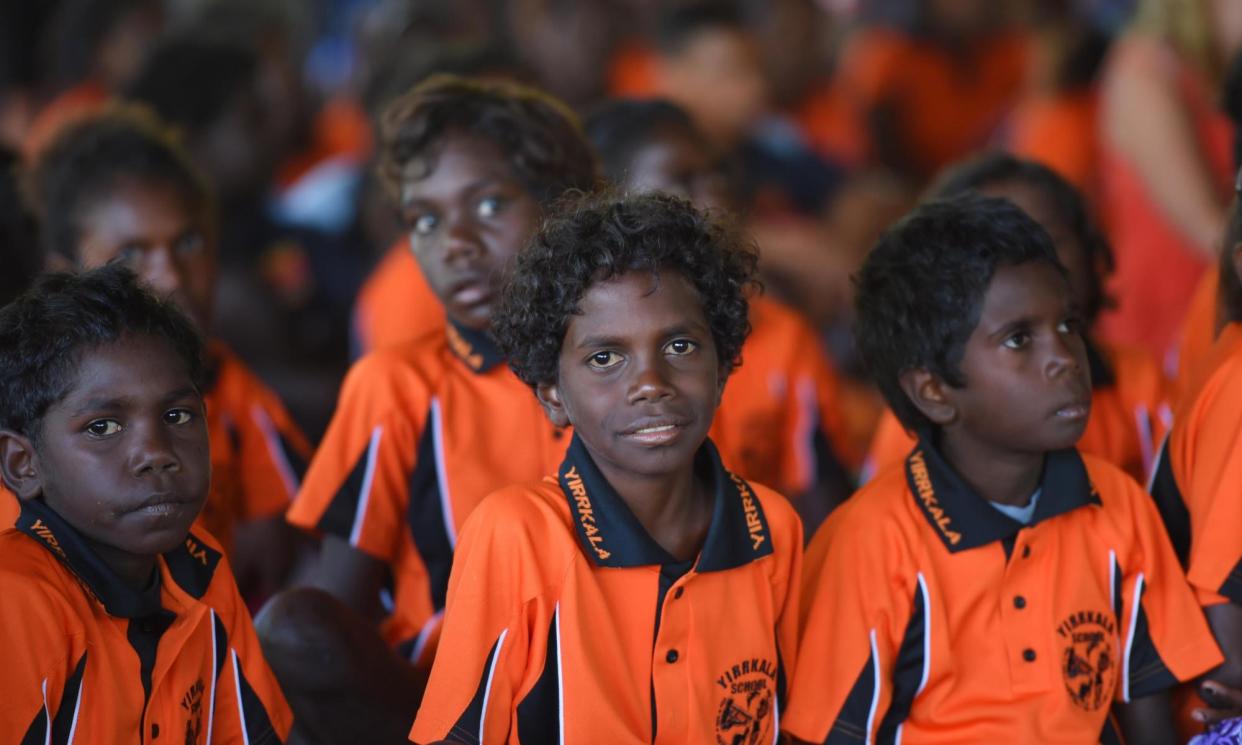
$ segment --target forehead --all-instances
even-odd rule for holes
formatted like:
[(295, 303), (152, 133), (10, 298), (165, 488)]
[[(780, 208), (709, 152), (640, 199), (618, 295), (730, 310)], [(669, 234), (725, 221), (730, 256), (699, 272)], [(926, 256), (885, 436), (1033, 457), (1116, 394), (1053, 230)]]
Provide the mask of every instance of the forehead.
[(516, 180), (509, 156), (494, 142), (481, 136), (465, 133), (450, 133), (441, 138), (439, 142), (409, 162), (403, 171), (400, 188), (403, 202), (419, 199), (442, 197), (453, 194), (481, 182), (510, 182)]
[(1069, 287), (1065, 278), (1055, 266), (1045, 262), (1029, 262), (1017, 265), (1000, 266), (996, 269), (986, 289), (981, 307), (979, 329), (984, 330), (1020, 319), (1028, 319), (1046, 316), (1059, 317), (1071, 302)]
[(676, 271), (666, 270), (655, 272), (641, 270), (631, 272), (590, 285), (577, 305), (580, 313), (570, 316), (568, 335), (572, 338), (590, 335), (606, 335), (610, 337), (641, 337), (659, 333), (668, 328), (692, 325), (707, 326), (703, 304), (698, 292), (692, 283)]
[(126, 334), (119, 339), (80, 349), (70, 385), (61, 401), (61, 405), (70, 405), (96, 399), (126, 399), (139, 400), (161, 398), (174, 391), (194, 387), (187, 364), (169, 341), (161, 337), (143, 334)]
[(105, 187), (86, 205), (82, 213), (81, 229), (97, 233), (140, 233), (172, 228), (180, 228), (188, 224), (202, 222), (205, 218), (205, 210), (200, 206), (195, 206), (181, 188), (170, 181), (146, 180), (127, 178)]

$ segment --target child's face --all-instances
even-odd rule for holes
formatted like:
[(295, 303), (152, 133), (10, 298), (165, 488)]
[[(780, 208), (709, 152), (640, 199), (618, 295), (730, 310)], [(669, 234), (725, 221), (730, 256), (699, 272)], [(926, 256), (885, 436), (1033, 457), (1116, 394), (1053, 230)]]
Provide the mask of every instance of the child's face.
[(423, 273), (451, 318), (468, 328), (484, 330), (490, 326), (492, 307), (498, 297), (507, 266), (536, 228), (542, 212), (538, 202), (515, 177), (502, 150), (486, 140), (465, 135), (448, 135), (433, 158), (431, 171), (423, 177), (403, 181), (401, 197), (403, 220), (409, 229), (412, 249)]
[(962, 388), (944, 387), (943, 391), (953, 416), (942, 426), (946, 438), (954, 437), (959, 445), (972, 442), (980, 445), (980, 452), (1006, 451), (1037, 454), (1073, 446), (1084, 432), (1091, 404), (1091, 387), (1084, 343), (1078, 329), (1065, 280), (1054, 267), (1039, 262), (998, 268), (987, 290), (978, 323), (967, 342), (960, 368), (966, 384)]
[(730, 200), (725, 176), (715, 166), (712, 155), (706, 144), (694, 140), (688, 132), (667, 128), (656, 133), (634, 153), (624, 186), (629, 192), (640, 193), (659, 191), (688, 199), (701, 209), (729, 209)]
[(704, 133), (720, 146), (729, 147), (745, 136), (766, 108), (768, 94), (763, 74), (759, 48), (754, 38), (741, 31), (721, 28), (704, 30), (695, 35), (677, 55), (665, 59), (662, 65), (662, 93), (680, 104), (688, 110)]
[(207, 498), (210, 478), (209, 449), (203, 402), (179, 356), (167, 342), (154, 336), (130, 336), (82, 353), (77, 378), (66, 396), (51, 406), (41, 422), (35, 453), (38, 492), (49, 506), (94, 544), (106, 562), (110, 556), (154, 556), (179, 546)]
[(217, 268), (213, 231), (205, 209), (192, 210), (176, 189), (160, 184), (130, 180), (118, 182), (112, 191), (92, 204), (79, 219), (78, 258), (81, 269), (89, 269), (120, 261), (134, 271), (143, 282), (156, 292), (170, 298), (204, 330), (209, 328)]
[(1025, 212), (1048, 232), (1053, 240), (1059, 261), (1067, 269), (1072, 296), (1076, 308), (1082, 313), (1092, 306), (1090, 277), (1095, 270), (1090, 266), (1085, 247), (1071, 228), (1046, 197), (1036, 188), (1016, 181), (987, 184), (980, 191), (985, 195), (1008, 199)]
[(724, 380), (711, 331), (695, 287), (676, 272), (662, 272), (658, 278), (642, 270), (590, 286), (579, 304), (581, 315), (571, 315), (559, 359), (559, 379), (555, 385), (538, 385), (537, 392), (556, 425), (573, 425), (606, 477), (615, 484), (627, 479), (656, 477), (690, 467), (695, 453), (705, 439), (718, 404)]

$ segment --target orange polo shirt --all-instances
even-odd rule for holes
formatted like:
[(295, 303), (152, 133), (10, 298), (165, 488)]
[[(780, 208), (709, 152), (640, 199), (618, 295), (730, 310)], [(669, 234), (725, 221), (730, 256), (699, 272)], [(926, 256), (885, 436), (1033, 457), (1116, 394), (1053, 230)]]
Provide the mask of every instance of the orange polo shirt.
[(425, 279), (411, 249), (407, 236), (392, 246), (360, 289), (353, 312), (353, 344), (357, 355), (411, 341), (443, 329), (447, 317), (442, 304)]
[[(1159, 366), (1146, 352), (1133, 347), (1101, 346), (1088, 342), (1088, 356), (1093, 385), (1092, 408), (1087, 427), (1077, 445), (1079, 450), (1102, 458), (1124, 470), (1135, 480), (1145, 483), (1154, 465), (1159, 444), (1167, 431), (1171, 418), (1169, 402), (1170, 387)], [(886, 410), (875, 434), (865, 470), (867, 474), (874, 474), (892, 465), (903, 461), (915, 444), (915, 440), (902, 426), (890, 410)]]
[(287, 510), (297, 491), (312, 449), (276, 395), (268, 388), (225, 346), (214, 342), (208, 351), (215, 365), (213, 379), (204, 395), (211, 448), (212, 482), (208, 500), (199, 519), (200, 524), (230, 551), (235, 527), (238, 522), (278, 515)]
[(410, 736), (415, 742), (516, 743), (767, 743), (774, 742), (785, 704), (786, 680), (793, 674), (802, 533), (798, 517), (782, 496), (726, 472), (709, 440), (696, 455), (696, 471), (711, 478), (714, 508), (704, 545), (697, 559), (679, 562), (658, 545), (600, 473), (583, 444), (576, 437), (554, 479), (508, 487), (489, 497), (468, 521), (452, 573), (441, 649)]
[(783, 729), (811, 742), (999, 743), (1119, 743), (1109, 716), (1111, 703), (1149, 696), (1211, 669), (1223, 659), (1181, 571), (1151, 500), (1133, 480), (1109, 463), (1073, 450), (1049, 452), (1031, 522), (1025, 525), (999, 511), (970, 488), (935, 450), (922, 442), (901, 467), (886, 470), (831, 515), (808, 547), (802, 597), (802, 638)]
[(18, 498), (0, 481), (0, 529), (10, 527), (15, 524), (20, 511)]
[(144, 591), (134, 591), (109, 569), (73, 528), (39, 499), (25, 502), (16, 526), (0, 530), (0, 626), (4, 630), (0, 690), (0, 741), (8, 743), (227, 743), (278, 743), (288, 735), (292, 717), (276, 681), (263, 658), (251, 621), (219, 545), (205, 533), (189, 533), (183, 546), (158, 558), (156, 581)]
[(1193, 403), (1205, 378), (1211, 371), (1212, 354), (1216, 339), (1219, 283), (1219, 267), (1213, 266), (1207, 269), (1195, 290), (1180, 329), (1176, 352), (1176, 389), (1175, 412)]
[(356, 363), (344, 381), (337, 409), (287, 519), (301, 528), (335, 536), (390, 566), (393, 610), (381, 629), (385, 639), (416, 663), (429, 664), (445, 599), (452, 558), (461, 526), (485, 495), (508, 484), (540, 478), (558, 464), (570, 439), (549, 422), (533, 394), (504, 364), (502, 356), (485, 334), (451, 325), (420, 340), (376, 351)]

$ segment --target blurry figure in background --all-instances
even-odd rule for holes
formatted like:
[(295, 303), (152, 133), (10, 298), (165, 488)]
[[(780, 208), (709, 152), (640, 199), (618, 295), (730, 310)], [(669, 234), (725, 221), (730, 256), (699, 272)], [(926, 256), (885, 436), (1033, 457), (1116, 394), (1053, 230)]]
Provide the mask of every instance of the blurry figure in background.
[[(751, 332), (742, 349), (743, 363), (731, 376), (710, 431), (726, 465), (744, 478), (768, 485), (792, 499), (810, 532), (851, 490), (859, 458), (847, 456), (848, 442), (838, 407), (841, 396), (837, 376), (812, 327), (792, 309), (759, 293), (750, 297)], [(728, 214), (733, 198), (727, 181), (687, 113), (667, 101), (614, 101), (596, 110), (586, 121), (586, 134), (599, 155), (606, 179), (629, 193), (664, 192), (690, 200), (699, 208)]]
[(19, 150), (23, 147), (29, 128), (37, 114), (45, 92), (47, 71), (40, 54), (40, 44), (49, 21), (57, 6), (52, 2), (32, 3), (9, 2), (0, 4), (0, 147)]
[[(35, 201), (43, 221), (42, 236), (50, 264), (59, 269), (88, 269), (116, 262), (127, 264), (151, 289), (179, 304), (207, 337), (211, 335), (217, 272), (216, 220), (210, 190), (158, 120), (142, 109), (119, 108), (81, 119), (60, 130), (40, 154), (31, 172)], [(277, 397), (219, 340), (208, 344), (207, 424), (211, 439), (212, 485), (201, 520), (228, 553), (242, 591), (252, 600), (261, 600), (283, 586), (294, 563), (298, 538), (282, 518), (295, 494), (312, 449)]]
[[(1216, 338), (1223, 324), (1219, 276), (1219, 264), (1215, 263), (1206, 269), (1192, 296), (1180, 328), (1175, 352), (1177, 397), (1175, 411), (1193, 400), (1208, 370), (1207, 362)], [(1230, 65), (1223, 84), (1222, 104), (1232, 127), (1234, 169), (1242, 169), (1242, 53), (1236, 53)], [(1235, 179), (1235, 192), (1239, 189)]]
[[(28, 208), (20, 186), (22, 178), (19, 153), (0, 145), (0, 308), (12, 301), (31, 286), (43, 266), (42, 252), (39, 244), (38, 227), (34, 215)], [(0, 482), (0, 530), (12, 526), (19, 513), (19, 506), (15, 496)]]
[(986, 144), (1018, 98), (1025, 79), (1029, 55), (1029, 40), (1008, 25), (1005, 5), (991, 0), (918, 0), (909, 28), (878, 26), (861, 30), (846, 42), (838, 68), (838, 85), (849, 109), (863, 135), (863, 165), (890, 169), (920, 187), (943, 167)]
[[(1141, 349), (1096, 342), (1091, 328), (1109, 301), (1103, 287), (1114, 263), (1110, 246), (1092, 220), (1085, 201), (1070, 183), (1044, 165), (998, 153), (981, 156), (950, 168), (932, 188), (930, 198), (946, 198), (968, 191), (1010, 200), (1045, 228), (1052, 238), (1060, 263), (1066, 268), (1076, 310), (1080, 315), (1092, 386), (1092, 402), (1089, 420), (1077, 448), (1112, 463), (1141, 483), (1145, 482), (1169, 422), (1169, 386), (1156, 359)], [(868, 457), (868, 471), (874, 473), (904, 460), (916, 443), (889, 411), (880, 425)]]
[(598, 102), (606, 94), (608, 63), (617, 45), (619, 34), (633, 19), (622, 12), (616, 0), (515, 0), (499, 4), (503, 31), (502, 40), (510, 42), (516, 58), (533, 72), (540, 86), (578, 110)]
[(1197, 282), (1217, 254), (1232, 183), (1232, 129), (1215, 103), (1227, 62), (1242, 42), (1242, 4), (1228, 0), (1143, 0), (1129, 29), (1115, 41), (1101, 81), (1101, 191), (1104, 220), (1115, 248), (1117, 269), (1109, 289), (1118, 307), (1101, 318), (1100, 331), (1102, 338), (1140, 346), (1163, 357), (1172, 344)]
[(45, 56), (50, 64), (50, 94), (55, 97), (40, 112), (32, 124), (24, 144), (25, 155), (30, 156), (39, 151), (62, 124), (78, 116), (97, 111), (137, 70), (164, 22), (164, 4), (159, 0), (59, 0), (45, 32)]
[(1056, 0), (1029, 4), (1033, 31), (1032, 55), (1025, 93), (1008, 119), (1004, 139), (1006, 147), (1016, 155), (1048, 166), (1072, 184), (1093, 208), (1098, 202), (1099, 139), (1098, 134), (1098, 74), (1108, 48), (1109, 38), (1087, 15), (1079, 0)]

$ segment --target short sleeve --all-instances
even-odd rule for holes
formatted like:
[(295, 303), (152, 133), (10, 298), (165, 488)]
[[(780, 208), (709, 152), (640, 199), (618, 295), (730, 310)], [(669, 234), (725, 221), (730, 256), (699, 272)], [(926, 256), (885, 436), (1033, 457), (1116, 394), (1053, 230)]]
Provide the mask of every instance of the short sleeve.
[(1118, 605), (1121, 639), (1124, 651), (1121, 684), (1117, 693), (1118, 700), (1129, 701), (1156, 693), (1193, 678), (1220, 663), (1223, 659), (1200, 608), (1186, 580), (1154, 504), (1132, 480), (1117, 474), (1118, 488), (1126, 490), (1132, 517), (1129, 529), (1132, 546), (1119, 570), (1121, 581)]
[(413, 375), (401, 375), (400, 359), (381, 352), (358, 361), (345, 380), (336, 411), (287, 517), (291, 523), (300, 527), (338, 537), (359, 550), (390, 564), (397, 558), (402, 542), (409, 496), (409, 480), (414, 468), (420, 435), (427, 419), (431, 398)]
[(217, 655), (218, 689), (227, 693), (217, 696), (214, 711), (213, 731), (218, 741), (257, 744), (283, 742), (287, 737), (292, 725), (292, 713), (275, 678), (262, 653), (252, 619), (238, 590), (226, 558), (222, 557), (215, 573), (207, 600), (212, 608)]
[(831, 515), (809, 545), (804, 564), (800, 618), (801, 638), (791, 685), (789, 707), (782, 719), (782, 730), (809, 742), (848, 743), (872, 741), (894, 699), (895, 687), (890, 683), (905, 628), (912, 614), (912, 597), (892, 575), (893, 559), (884, 556), (884, 540), (877, 540), (876, 530), (861, 530), (857, 521), (864, 515), (849, 502)]
[(444, 740), (475, 745), (507, 742), (519, 692), (532, 671), (527, 668), (539, 641), (539, 627), (546, 633), (551, 614), (537, 591), (542, 584), (532, 569), (536, 563), (531, 551), (539, 538), (523, 521), (494, 495), (483, 502), (468, 519), (460, 537), (449, 582), (442, 635), (426, 692), (409, 737), (420, 744)]
[(1202, 605), (1212, 605), (1228, 601), (1242, 605), (1242, 488), (1242, 393), (1237, 388), (1242, 383), (1241, 366), (1237, 366), (1227, 381), (1215, 381), (1211, 389), (1215, 394), (1207, 401), (1197, 401), (1190, 423), (1194, 456), (1178, 479), (1190, 518), (1191, 535), (1187, 577)]
[(311, 454), (310, 444), (294, 422), (277, 396), (255, 378), (248, 381), (247, 395), (235, 420), (239, 444), (238, 458), (243, 499), (241, 518), (254, 519), (285, 513), (296, 495)]

